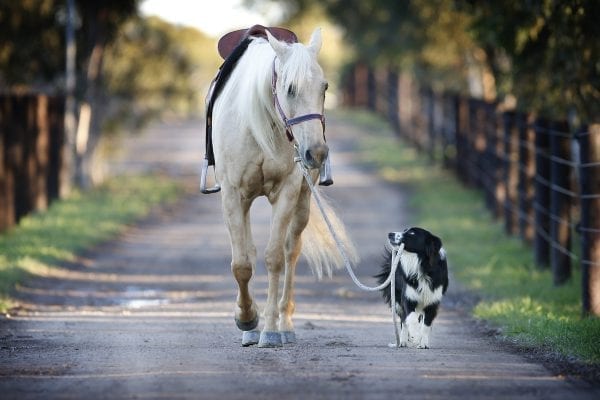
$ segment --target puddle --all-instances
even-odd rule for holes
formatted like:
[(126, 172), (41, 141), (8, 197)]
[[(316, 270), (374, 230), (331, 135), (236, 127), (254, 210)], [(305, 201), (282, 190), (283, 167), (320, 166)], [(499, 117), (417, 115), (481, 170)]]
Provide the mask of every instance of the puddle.
[(133, 286), (128, 286), (123, 294), (124, 298), (118, 300), (119, 305), (132, 309), (137, 309), (149, 307), (154, 307), (164, 305), (170, 303), (169, 299), (165, 298), (164, 294), (161, 290), (145, 289)]

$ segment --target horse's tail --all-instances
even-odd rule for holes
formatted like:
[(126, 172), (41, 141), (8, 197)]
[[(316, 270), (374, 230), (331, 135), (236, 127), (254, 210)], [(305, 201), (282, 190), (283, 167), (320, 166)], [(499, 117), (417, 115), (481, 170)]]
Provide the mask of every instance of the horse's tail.
[[(318, 206), (315, 201), (311, 198), (310, 207), (310, 214), (308, 224), (302, 235), (302, 253), (306, 258), (314, 274), (320, 279), (322, 278), (324, 273), (331, 278), (333, 269), (342, 268), (344, 265), (344, 260), (338, 248), (338, 245), (330, 232)], [(321, 194), (321, 202), (325, 212), (340, 242), (344, 249), (350, 263), (356, 265), (359, 260), (356, 248), (347, 233), (343, 223), (328, 203)]]

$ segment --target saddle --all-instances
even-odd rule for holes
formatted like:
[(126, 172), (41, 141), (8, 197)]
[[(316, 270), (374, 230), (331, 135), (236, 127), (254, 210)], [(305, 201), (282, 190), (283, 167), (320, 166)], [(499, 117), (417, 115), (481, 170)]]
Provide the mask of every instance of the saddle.
[[(210, 86), (206, 99), (206, 118), (205, 157), (203, 161), (200, 180), (200, 189), (202, 193), (208, 194), (220, 191), (220, 186), (217, 184), (210, 188), (207, 187), (207, 176), (209, 167), (215, 165), (214, 153), (212, 139), (212, 115), (214, 104), (219, 95), (238, 62), (245, 52), (253, 37), (258, 37), (267, 38), (267, 29), (276, 39), (290, 43), (298, 43), (297, 35), (288, 29), (277, 27), (265, 27), (261, 25), (255, 25), (248, 29), (237, 30), (226, 34), (219, 39), (217, 47), (219, 54), (224, 60)], [(332, 183), (329, 170), (329, 166), (327, 163), (328, 184)]]

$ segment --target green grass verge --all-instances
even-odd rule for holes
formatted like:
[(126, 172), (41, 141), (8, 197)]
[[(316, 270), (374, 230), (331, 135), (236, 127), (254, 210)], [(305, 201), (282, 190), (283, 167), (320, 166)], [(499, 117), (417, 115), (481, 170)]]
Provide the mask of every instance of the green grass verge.
[(77, 253), (108, 239), (123, 230), (127, 224), (147, 214), (154, 205), (174, 200), (182, 191), (182, 186), (165, 177), (155, 176), (128, 176), (116, 178), (88, 192), (75, 192), (67, 199), (54, 202), (47, 211), (32, 214), (23, 218), (18, 226), (0, 236), (0, 312), (6, 312), (14, 303), (10, 296), (11, 289), (29, 274), (69, 261), (75, 260)]
[(412, 223), (430, 229), (443, 239), (452, 272), (462, 285), (479, 295), (481, 299), (473, 310), (475, 316), (491, 322), (502, 329), (503, 334), (523, 345), (557, 353), (565, 357), (573, 357), (586, 363), (600, 363), (600, 318), (581, 318), (580, 270), (575, 266), (572, 279), (563, 286), (554, 288), (550, 271), (535, 268), (532, 249), (518, 239), (505, 235), (502, 224), (494, 220), (485, 207), (482, 193), (468, 189), (459, 183), (452, 173), (428, 161), (427, 157), (397, 139), (388, 125), (377, 116), (353, 110), (352, 113), (343, 112), (337, 115), (368, 133), (361, 137), (361, 157), (363, 162), (377, 169), (385, 179), (407, 186), (410, 191), (410, 205), (415, 211)]

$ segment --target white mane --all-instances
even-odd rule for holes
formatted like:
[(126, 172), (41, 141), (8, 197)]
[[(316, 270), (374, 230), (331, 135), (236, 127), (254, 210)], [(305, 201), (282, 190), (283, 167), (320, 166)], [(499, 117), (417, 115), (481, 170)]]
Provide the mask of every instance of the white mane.
[[(266, 39), (256, 38), (249, 45), (245, 53), (238, 62), (232, 74), (218, 99), (228, 104), (228, 108), (237, 112), (239, 128), (244, 130), (248, 129), (264, 152), (274, 159), (276, 154), (275, 136), (285, 137), (282, 119), (275, 109), (271, 92), (272, 64), (276, 54)], [(312, 77), (312, 72), (316, 59), (305, 46), (298, 42), (289, 46), (289, 50), (283, 63), (278, 84), (286, 88), (293, 84), (300, 95), (304, 86)], [(274, 133), (273, 126), (278, 127)], [(278, 65), (283, 61), (278, 59)], [(244, 120), (247, 125), (241, 125)]]

